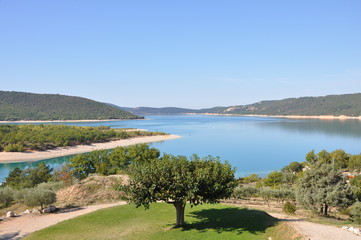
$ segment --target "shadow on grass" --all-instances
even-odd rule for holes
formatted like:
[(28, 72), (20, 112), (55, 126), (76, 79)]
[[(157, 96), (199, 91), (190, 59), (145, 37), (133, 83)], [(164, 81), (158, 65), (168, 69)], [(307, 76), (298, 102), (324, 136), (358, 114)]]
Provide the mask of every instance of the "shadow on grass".
[(236, 208), (230, 207), (229, 208), (219, 209), (208, 209), (197, 211), (192, 212), (186, 216), (191, 217), (198, 219), (195, 223), (188, 224), (183, 227), (182, 231), (195, 230), (193, 229), (203, 232), (210, 230), (214, 230), (218, 233), (227, 232), (236, 232), (237, 234), (241, 234), (244, 232), (249, 232), (255, 234), (264, 233), (267, 228), (277, 225), (278, 219), (268, 215), (265, 211)]

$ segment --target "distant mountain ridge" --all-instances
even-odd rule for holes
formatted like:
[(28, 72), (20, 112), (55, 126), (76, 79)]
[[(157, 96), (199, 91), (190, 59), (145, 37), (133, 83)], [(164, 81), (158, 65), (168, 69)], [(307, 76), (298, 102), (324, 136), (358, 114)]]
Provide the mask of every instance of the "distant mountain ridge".
[(39, 94), (22, 92), (8, 91), (0, 91), (0, 121), (37, 120), (91, 120), (114, 119), (135, 119), (144, 118), (134, 114), (106, 104), (85, 98), (55, 94)]
[(346, 116), (357, 117), (361, 116), (361, 93), (357, 93), (353, 94), (332, 95), (317, 97), (311, 97), (289, 98), (281, 100), (262, 101), (253, 104), (224, 107), (217, 107), (206, 109), (191, 109), (171, 107), (159, 108), (142, 107), (134, 108), (128, 108), (120, 107), (120, 108), (131, 112), (135, 114), (145, 115), (174, 114), (200, 114), (204, 113), (215, 114), (226, 114), (249, 115), (279, 115), (284, 116), (291, 115), (314, 116), (321, 116), (328, 115), (339, 116), (344, 115)]

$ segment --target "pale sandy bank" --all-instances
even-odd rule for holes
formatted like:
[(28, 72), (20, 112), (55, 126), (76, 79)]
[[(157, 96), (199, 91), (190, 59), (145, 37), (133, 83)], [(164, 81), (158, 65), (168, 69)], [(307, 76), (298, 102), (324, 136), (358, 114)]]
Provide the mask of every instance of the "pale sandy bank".
[(0, 163), (7, 163), (22, 162), (35, 161), (45, 159), (58, 157), (89, 152), (94, 151), (92, 150), (110, 149), (121, 146), (127, 146), (144, 143), (158, 142), (163, 141), (180, 138), (180, 136), (172, 135), (161, 135), (157, 136), (140, 137), (129, 139), (118, 140), (104, 143), (96, 143), (89, 145), (81, 145), (69, 147), (65, 147), (57, 148), (53, 150), (42, 151), (30, 152), (0, 152)]
[(236, 116), (255, 117), (271, 117), (282, 118), (301, 119), (325, 119), (329, 120), (336, 119), (340, 120), (351, 119), (356, 119), (361, 120), (361, 116), (355, 117), (348, 116), (342, 115), (338, 116), (330, 115), (320, 115), (316, 116), (296, 115), (267, 115), (247, 114), (224, 114), (208, 113), (203, 114), (206, 115), (210, 115), (229, 116)]
[(116, 206), (123, 205), (127, 203), (123, 201), (122, 202), (94, 205), (82, 207), (75, 209), (63, 210), (57, 213), (40, 215), (34, 215), (30, 214), (19, 217), (12, 218), (0, 223), (0, 239), (10, 239), (12, 240), (19, 239), (31, 233), (50, 226), (69, 219), (85, 214), (101, 209)]

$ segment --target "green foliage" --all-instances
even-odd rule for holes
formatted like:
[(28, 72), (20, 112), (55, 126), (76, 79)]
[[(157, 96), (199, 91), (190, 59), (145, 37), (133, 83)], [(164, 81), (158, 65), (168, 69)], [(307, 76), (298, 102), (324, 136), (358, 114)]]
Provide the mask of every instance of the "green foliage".
[(349, 169), (359, 172), (361, 171), (361, 154), (357, 155), (354, 155), (350, 156), (348, 163), (348, 169)]
[(66, 163), (59, 169), (54, 170), (52, 178), (52, 180), (58, 182), (62, 182), (63, 185), (68, 186), (72, 185), (74, 181), (73, 177), (71, 164), (67, 163)]
[(294, 214), (296, 210), (296, 205), (290, 202), (286, 202), (283, 206), (283, 212), (287, 213), (288, 214)]
[(361, 175), (357, 175), (359, 176), (356, 176), (350, 180), (350, 183), (352, 187), (352, 192), (353, 190), (354, 195), (359, 202), (361, 199)]
[(357, 224), (361, 224), (361, 202), (357, 201), (358, 202), (354, 203), (352, 207), (351, 206), (350, 214), (352, 218), (353, 221)]
[(160, 154), (159, 150), (155, 148), (151, 148), (146, 144), (141, 144), (128, 147), (120, 147), (116, 148), (111, 151), (107, 150), (101, 150), (93, 151), (89, 153), (78, 155), (70, 159), (73, 174), (76, 178), (81, 179), (86, 178), (89, 174), (96, 173), (104, 175), (118, 174), (125, 170), (130, 163), (137, 164), (137, 163), (141, 164), (145, 162), (149, 162), (153, 159), (158, 158)]
[(301, 163), (297, 162), (291, 162), (290, 164), (284, 167), (283, 167), (281, 171), (285, 173), (290, 173), (295, 174), (301, 172), (304, 166)]
[(21, 197), (17, 196), (18, 200), (21, 199), (21, 202), (25, 203), (28, 206), (32, 207), (37, 206), (41, 206), (41, 209), (43, 209), (45, 205), (49, 205), (55, 202), (56, 200), (56, 193), (53, 191), (45, 189), (41, 187), (36, 187), (34, 188), (28, 188), (24, 189), (21, 191), (22, 195)]
[(290, 201), (291, 201), (295, 202), (296, 200), (295, 191), (292, 189), (288, 189), (283, 188), (279, 189), (274, 189), (273, 193), (276, 200), (280, 202), (284, 202), (285, 200)]
[(38, 94), (19, 92), (14, 92), (0, 91), (0, 121), (34, 120), (64, 120), (103, 119), (131, 119), (142, 118), (131, 113), (107, 104), (98, 102), (85, 98), (68, 96), (56, 94)]
[(182, 226), (184, 223), (184, 209), (187, 201), (193, 206), (202, 203), (216, 203), (222, 198), (226, 198), (231, 195), (236, 184), (234, 177), (234, 170), (229, 163), (221, 163), (219, 159), (209, 156), (202, 159), (195, 155), (189, 160), (183, 156), (164, 155), (161, 159), (153, 159), (152, 161), (140, 164), (132, 164), (131, 172), (130, 191), (133, 202), (138, 206), (143, 205), (148, 208), (151, 202), (162, 201), (173, 204), (176, 208), (177, 214), (177, 226)]
[(20, 152), (24, 151), (24, 146), (21, 144), (12, 144), (10, 143), (5, 146), (4, 147), (4, 151), (7, 152)]
[(263, 185), (267, 187), (275, 188), (279, 187), (283, 182), (284, 184), (284, 180), (285, 176), (284, 173), (278, 171), (274, 171), (270, 173), (263, 179)]
[(38, 183), (37, 188), (45, 190), (47, 190), (51, 191), (56, 192), (62, 188), (64, 187), (62, 186), (64, 186), (62, 182), (44, 182), (39, 184)]
[(235, 189), (232, 195), (234, 198), (241, 199), (251, 199), (249, 198), (254, 197), (258, 196), (259, 192), (259, 189), (255, 187), (251, 186), (240, 186), (236, 188)]
[(13, 202), (14, 198), (14, 190), (12, 188), (8, 187), (3, 187), (5, 188), (0, 188), (0, 203), (3, 207), (7, 207), (8, 206)]
[(313, 166), (310, 170), (306, 171), (304, 177), (300, 179), (298, 186), (297, 193), (297, 199), (303, 206), (316, 212), (318, 212), (324, 215), (327, 215), (329, 206), (333, 206), (341, 208), (344, 208), (350, 205), (354, 202), (353, 195), (351, 188), (346, 182), (342, 175), (340, 171), (336, 170), (331, 164), (320, 164)]
[(164, 135), (164, 133), (140, 131), (115, 130), (108, 127), (101, 126), (97, 127), (87, 127), (58, 125), (29, 125), (0, 125), (0, 151), (9, 151), (40, 150), (40, 151), (57, 147), (70, 146), (82, 144), (88, 144), (98, 142), (105, 142), (116, 139), (124, 139), (141, 136), (145, 136)]
[(275, 190), (271, 188), (267, 187), (263, 187), (262, 189), (261, 187), (259, 194), (267, 204), (269, 207), (269, 202), (274, 198), (275, 194)]
[(52, 177), (51, 173), (52, 169), (44, 163), (40, 163), (36, 168), (28, 168), (30, 169), (20, 170), (19, 168), (15, 168), (14, 170), (9, 173), (8, 177), (5, 178), (4, 186), (8, 186), (13, 188), (16, 189), (28, 188), (33, 187), (39, 184), (44, 182), (48, 182)]
[(325, 150), (320, 151), (319, 153), (315, 154), (314, 150), (310, 151), (306, 156), (306, 160), (310, 166), (317, 164), (332, 164), (333, 167), (337, 169), (342, 169), (346, 168), (349, 164), (350, 154), (348, 154), (343, 150), (338, 149), (330, 153)]
[(249, 183), (256, 182), (261, 178), (256, 174), (250, 174), (250, 175), (239, 179), (241, 183)]

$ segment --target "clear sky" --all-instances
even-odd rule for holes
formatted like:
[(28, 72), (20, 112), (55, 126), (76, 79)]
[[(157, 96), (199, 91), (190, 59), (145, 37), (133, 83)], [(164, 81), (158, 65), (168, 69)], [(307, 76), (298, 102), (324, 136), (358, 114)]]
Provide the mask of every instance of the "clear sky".
[(311, 96), (361, 92), (361, 0), (355, 0), (219, 0), (176, 0), (172, 1), (144, 0), (0, 0), (0, 90), (42, 93), (55, 93), (85, 97), (122, 106), (148, 106), (159, 107), (172, 106), (196, 108), (237, 105), (290, 97)]

